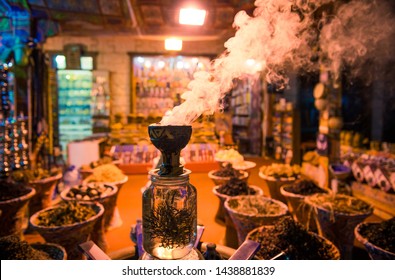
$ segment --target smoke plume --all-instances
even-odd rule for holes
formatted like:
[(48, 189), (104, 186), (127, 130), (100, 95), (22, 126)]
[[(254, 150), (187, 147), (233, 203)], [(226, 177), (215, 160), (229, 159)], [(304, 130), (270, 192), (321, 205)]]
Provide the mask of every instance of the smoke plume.
[(334, 73), (340, 72), (343, 65), (351, 67), (351, 74), (355, 76), (366, 75), (364, 64), (367, 61), (374, 63), (378, 68), (393, 57), (393, 43), (395, 43), (394, 36), (395, 24), (393, 12), (390, 6), (386, 4), (386, 1), (360, 1), (350, 2), (339, 7), (335, 16), (331, 18), (327, 24), (324, 24), (320, 33), (320, 44), (322, 63)]
[(221, 98), (232, 89), (235, 80), (260, 71), (268, 83), (284, 86), (289, 82), (284, 72), (290, 69), (294, 70), (315, 71), (321, 67), (326, 67), (336, 74), (346, 65), (355, 69), (355, 73), (360, 73), (363, 62), (369, 59), (384, 61), (390, 58), (390, 46), (393, 40), (395, 22), (390, 8), (385, 1), (363, 0), (344, 1), (328, 0), (258, 0), (254, 3), (256, 7), (251, 17), (244, 10), (236, 14), (233, 25), (235, 29), (235, 36), (226, 41), (224, 45), (226, 50), (212, 62), (210, 72), (196, 72), (193, 79), (188, 86), (188, 91), (181, 96), (185, 101), (164, 116), (161, 125), (189, 125), (204, 113), (213, 114), (219, 107)]

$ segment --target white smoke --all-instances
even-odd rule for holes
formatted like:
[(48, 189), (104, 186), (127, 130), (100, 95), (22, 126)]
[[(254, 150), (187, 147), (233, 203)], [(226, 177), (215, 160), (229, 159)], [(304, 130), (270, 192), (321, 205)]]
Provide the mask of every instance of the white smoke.
[[(250, 60), (255, 61), (257, 66), (253, 71), (262, 71), (268, 83), (274, 83), (278, 85), (287, 85), (288, 78), (283, 74), (286, 69), (303, 69), (307, 71), (319, 69), (321, 63), (336, 73), (344, 65), (349, 65), (357, 67), (362, 58), (372, 57), (378, 49), (385, 49), (383, 42), (388, 42), (388, 38), (393, 34), (395, 23), (391, 16), (391, 11), (383, 1), (354, 0), (347, 2), (333, 0), (257, 0), (253, 16), (249, 16), (245, 11), (239, 12), (235, 17), (233, 25), (236, 31), (234, 36), (225, 42), (226, 51), (213, 61), (210, 72), (197, 72), (188, 86), (189, 90), (182, 95), (184, 102), (165, 115), (161, 121), (161, 125), (189, 125), (204, 113), (214, 113), (219, 107), (221, 98), (232, 89), (235, 80), (252, 73), (251, 67), (246, 62)], [(314, 60), (318, 55), (320, 60)]]
[(393, 12), (385, 1), (370, 1), (358, 0), (340, 6), (336, 14), (328, 23), (324, 25), (320, 33), (320, 46), (323, 59), (321, 62), (327, 66), (333, 73), (338, 73), (341, 69), (343, 64), (352, 67), (352, 75), (367, 75), (361, 71), (367, 70), (363, 66), (363, 62), (370, 61), (378, 65), (383, 63), (392, 57), (391, 50), (393, 50), (395, 23)]

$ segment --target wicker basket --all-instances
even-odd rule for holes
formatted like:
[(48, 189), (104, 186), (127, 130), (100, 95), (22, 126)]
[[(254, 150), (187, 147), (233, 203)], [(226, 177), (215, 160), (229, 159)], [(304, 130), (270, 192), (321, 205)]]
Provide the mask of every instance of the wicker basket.
[[(232, 221), (236, 229), (237, 233), (239, 246), (243, 243), (246, 237), (250, 231), (260, 226), (267, 225), (271, 225), (279, 219), (284, 216), (288, 214), (288, 208), (285, 204), (280, 201), (269, 198), (262, 195), (249, 196), (241, 195), (243, 196), (228, 197), (225, 202), (224, 206)], [(271, 202), (277, 205), (281, 209), (275, 214), (269, 214), (259, 213), (250, 214), (241, 212), (231, 207), (232, 203), (246, 203), (249, 199), (255, 203), (263, 203)]]
[(29, 182), (29, 186), (33, 187), (36, 191), (36, 195), (32, 198), (29, 204), (29, 215), (31, 216), (35, 213), (52, 205), (52, 197), (56, 187), (58, 183), (61, 179), (63, 175), (60, 172), (59, 174), (40, 180)]
[(26, 194), (15, 198), (4, 201), (0, 201), (0, 213), (1, 211), (0, 220), (0, 236), (5, 236), (14, 234), (23, 237), (23, 223), (28, 205), (29, 202), (36, 193), (35, 189), (30, 187), (26, 187)]
[(293, 183), (298, 179), (298, 177), (280, 178), (276, 178), (268, 176), (267, 176), (261, 172), (259, 172), (259, 177), (263, 179), (267, 186), (268, 186), (270, 197), (276, 200), (278, 200), (286, 204), (287, 202), (286, 198), (281, 194), (280, 188), (284, 185), (288, 184)]
[[(330, 249), (329, 250), (329, 255), (331, 256), (330, 260), (339, 260), (340, 258), (340, 252), (339, 250), (331, 241), (324, 237), (318, 235), (318, 234), (311, 232), (308, 233), (310, 234), (319, 240), (323, 243), (327, 244)], [(246, 238), (248, 240), (254, 240), (250, 237), (253, 235), (257, 232), (262, 232), (273, 227), (274, 226), (268, 225), (264, 225), (249, 232)], [(263, 259), (256, 255), (255, 257), (258, 259)]]
[(105, 225), (109, 224), (112, 218), (116, 204), (116, 201), (118, 190), (117, 186), (108, 184), (105, 184), (113, 189), (111, 192), (104, 196), (99, 198), (88, 200), (82, 200), (84, 199), (79, 200), (75, 198), (68, 197), (67, 195), (70, 189), (65, 189), (67, 190), (62, 191), (60, 195), (63, 200), (68, 201), (90, 202), (94, 203), (98, 203), (102, 204), (104, 208), (103, 221), (102, 223), (96, 223), (95, 229), (92, 233), (91, 240), (97, 244), (105, 253), (107, 250), (107, 242), (104, 233), (105, 229)]
[(42, 251), (46, 253), (54, 260), (66, 260), (67, 258), (67, 253), (65, 249), (61, 246), (57, 244), (53, 243), (34, 243), (30, 246), (37, 250)]
[[(232, 196), (225, 195), (218, 192), (218, 189), (222, 186), (217, 186), (213, 188), (213, 193), (218, 197), (219, 201), (219, 205), (218, 209), (216, 213), (215, 220), (220, 223), (224, 223), (226, 225), (225, 238), (225, 245), (233, 248), (237, 248), (239, 246), (238, 241), (237, 232), (231, 218), (230, 217), (228, 213), (224, 208), (224, 204), (227, 198)], [(263, 195), (263, 190), (257, 186), (251, 185), (249, 185), (250, 188), (254, 189), (256, 193), (254, 194)]]
[[(115, 195), (114, 199), (115, 201), (115, 205), (113, 209), (109, 211), (108, 212), (104, 221), (104, 226), (106, 230), (109, 230), (118, 227), (122, 225), (122, 220), (120, 216), (119, 215), (119, 211), (117, 205), (117, 199), (122, 187), (128, 180), (128, 176), (125, 176), (122, 180), (114, 182), (102, 182), (102, 183), (110, 185), (115, 185), (118, 189), (118, 190)], [(90, 180), (85, 180), (84, 179), (83, 184), (88, 184)]]
[[(319, 235), (324, 236), (336, 245), (340, 250), (342, 259), (352, 259), (352, 253), (354, 245), (354, 238), (355, 240), (354, 230), (356, 226), (373, 213), (373, 209), (371, 206), (366, 212), (352, 214), (333, 211), (328, 210), (321, 205), (316, 204), (313, 200), (316, 194), (305, 198), (305, 202), (311, 206), (314, 209), (315, 217)], [(346, 197), (352, 200), (358, 200), (357, 198), (345, 195), (338, 194), (337, 196)]]
[[(216, 186), (225, 184), (233, 177), (224, 177), (213, 175), (220, 169), (215, 169), (217, 170), (212, 170), (208, 172), (208, 177), (213, 181)], [(247, 181), (249, 177), (249, 173), (247, 171), (239, 170), (239, 171), (242, 175), (238, 178)]]
[[(308, 230), (313, 231), (317, 231), (317, 226), (310, 205), (306, 204), (304, 200), (308, 195), (295, 194), (289, 191), (290, 185), (284, 185), (280, 188), (280, 192), (286, 199), (289, 210), (295, 220), (299, 222), (305, 226)], [(322, 189), (327, 193), (329, 193), (329, 190)]]
[(85, 221), (68, 225), (60, 226), (51, 226), (53, 227), (38, 225), (38, 216), (43, 212), (59, 207), (60, 206), (55, 206), (44, 209), (36, 213), (30, 217), (30, 223), (33, 229), (34, 229), (44, 238), (46, 242), (59, 244), (65, 248), (69, 260), (74, 260), (83, 259), (83, 254), (78, 250), (78, 245), (87, 241), (88, 241), (93, 229), (94, 229), (96, 223), (102, 221), (101, 217), (103, 216), (104, 210), (104, 206), (98, 203), (96, 204), (90, 203), (81, 203), (81, 204), (87, 205), (93, 208), (96, 213), (96, 215), (90, 218)]
[(360, 233), (360, 228), (364, 225), (374, 224), (372, 223), (363, 222), (359, 224), (358, 224), (354, 231), (357, 240), (363, 244), (369, 255), (372, 260), (395, 260), (395, 253), (385, 250), (373, 244), (365, 237)]
[[(227, 198), (232, 197), (218, 192), (218, 189), (222, 186), (220, 185), (219, 185), (213, 188), (213, 192), (219, 199), (219, 205), (215, 218), (218, 222), (225, 222), (225, 218), (229, 216), (228, 215), (224, 207), (224, 204)], [(257, 186), (251, 185), (248, 186), (256, 191), (255, 195), (263, 195), (263, 190)]]

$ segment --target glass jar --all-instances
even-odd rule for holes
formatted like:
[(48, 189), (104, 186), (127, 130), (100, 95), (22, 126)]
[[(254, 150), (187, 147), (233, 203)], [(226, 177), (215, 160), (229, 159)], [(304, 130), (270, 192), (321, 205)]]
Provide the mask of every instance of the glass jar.
[(197, 195), (196, 188), (189, 183), (190, 170), (184, 170), (183, 174), (176, 176), (158, 176), (158, 168), (149, 172), (152, 183), (143, 193), (143, 217), (142, 221), (143, 233), (143, 244), (144, 250), (154, 258), (163, 259), (180, 259), (187, 255), (193, 248), (196, 239), (197, 231)]

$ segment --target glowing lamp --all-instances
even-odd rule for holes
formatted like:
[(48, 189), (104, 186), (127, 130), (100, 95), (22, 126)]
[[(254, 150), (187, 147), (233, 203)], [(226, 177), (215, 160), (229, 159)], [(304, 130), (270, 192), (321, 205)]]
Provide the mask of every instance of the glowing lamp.
[(182, 8), (181, 10), (180, 8), (179, 18), (179, 22), (180, 24), (202, 26), (204, 23), (205, 18), (206, 14), (206, 10), (197, 9), (193, 8)]
[(165, 40), (165, 49), (168, 50), (178, 51), (182, 50), (182, 40), (174, 38), (169, 38)]

